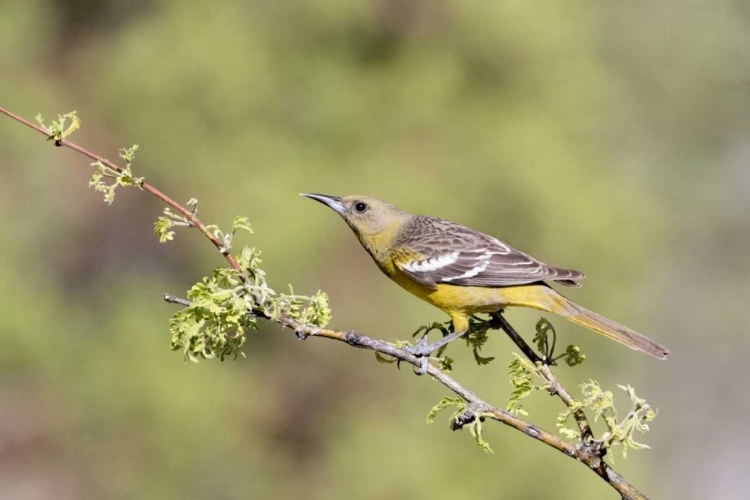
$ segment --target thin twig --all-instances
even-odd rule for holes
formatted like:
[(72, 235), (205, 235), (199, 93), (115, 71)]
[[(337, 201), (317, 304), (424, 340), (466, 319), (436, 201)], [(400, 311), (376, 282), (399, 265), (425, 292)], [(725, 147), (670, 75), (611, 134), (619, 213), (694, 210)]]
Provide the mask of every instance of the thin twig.
[(599, 445), (595, 443), (590, 424), (583, 410), (575, 405), (574, 399), (552, 373), (546, 361), (536, 353), (507, 320), (503, 315), (503, 311), (491, 315), (490, 326), (494, 328), (501, 328), (527, 357), (533, 363), (539, 367), (539, 372), (547, 384), (547, 389), (550, 394), (558, 396), (569, 409), (573, 410), (572, 414), (579, 428), (583, 444), (590, 447), (589, 452), (602, 455), (604, 451)]
[(544, 360), (530, 347), (516, 330), (512, 326), (502, 314), (502, 311), (491, 315), (490, 326), (495, 329), (502, 329), (519, 348), (530, 361), (535, 364), (544, 364)]
[[(490, 418), (520, 431), (532, 438), (548, 445), (584, 464), (596, 473), (622, 496), (625, 500), (648, 500), (645, 496), (629, 483), (603, 460), (600, 453), (592, 453), (590, 446), (576, 446), (541, 428), (518, 418), (510, 413), (485, 401), (444, 372), (433, 365), (428, 365), (427, 374), (464, 399), (470, 406), (484, 417)], [(283, 317), (273, 320), (283, 326), (293, 330), (300, 337), (321, 337), (340, 341), (355, 347), (370, 349), (383, 354), (388, 355), (417, 367), (421, 367), (421, 360), (404, 350), (382, 341), (366, 336), (354, 331), (345, 331), (314, 327), (300, 323), (290, 318)], [(148, 183), (142, 182), (140, 187), (158, 198), (184, 216), (209, 239), (224, 257), (232, 268), (242, 273), (239, 265), (233, 256), (224, 250), (222, 243), (211, 233), (192, 211), (172, 199)], [(499, 324), (514, 341), (529, 359), (536, 363), (544, 364), (541, 359), (502, 316), (498, 316)], [(112, 162), (80, 146), (65, 139), (56, 141), (56, 145), (66, 147), (119, 172), (124, 170)], [(1, 113), (47, 137), (49, 133), (44, 129), (1, 107)], [(572, 398), (552, 376), (555, 381), (554, 392), (570, 405)], [(189, 307), (190, 302), (170, 295), (165, 295), (164, 300)], [(265, 317), (261, 311), (252, 311), (259, 316)], [(464, 425), (470, 422), (466, 420)]]
[[(225, 258), (233, 269), (241, 273), (240, 267), (236, 260), (230, 253), (225, 251), (223, 244), (201, 221), (194, 212), (174, 200), (150, 184), (144, 181), (138, 186), (142, 189), (150, 193), (162, 201), (167, 205), (181, 213), (188, 221), (209, 239)], [(68, 148), (93, 160), (98, 161), (110, 168), (118, 172), (123, 172), (123, 168), (117, 165), (111, 161), (96, 154), (74, 143), (63, 138), (55, 142), (55, 145)], [(29, 121), (11, 112), (4, 108), (0, 107), (0, 113), (5, 115), (48, 137), (49, 133), (44, 128)]]

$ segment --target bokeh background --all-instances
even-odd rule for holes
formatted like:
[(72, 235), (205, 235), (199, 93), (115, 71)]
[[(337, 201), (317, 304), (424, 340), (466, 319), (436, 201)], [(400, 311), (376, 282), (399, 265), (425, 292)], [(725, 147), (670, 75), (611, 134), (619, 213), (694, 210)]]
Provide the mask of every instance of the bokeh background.
[[(574, 300), (652, 336), (672, 348), (670, 360), (661, 363), (557, 320), (563, 343), (577, 343), (589, 357), (582, 367), (557, 371), (569, 388), (592, 377), (610, 388), (628, 382), (660, 409), (644, 450), (616, 460), (619, 470), (652, 498), (747, 498), (750, 486), (748, 330), (750, 214), (750, 4), (742, 1), (567, 2), (380, 0), (200, 1), (162, 0), (1, 0), (0, 5), (0, 104), (26, 117), (78, 110), (84, 125), (72, 139), (112, 159), (121, 146), (141, 144), (135, 171), (179, 200), (198, 197), (203, 220), (227, 226), (238, 213), (250, 216), (257, 234), (245, 242), (263, 249), (270, 283), (304, 293), (322, 289), (330, 293), (335, 327), (359, 330), (387, 340), (406, 337), (420, 324), (445, 318), (380, 275), (338, 216), (296, 193), (367, 194), (382, 197), (407, 210), (441, 216), (493, 234), (551, 264), (585, 270), (585, 287), (567, 293)], [(500, 424), (484, 426), (495, 455), (481, 452), (467, 433), (450, 433), (445, 414), (428, 427), (424, 415), (448, 391), (432, 381), (375, 362), (372, 354), (325, 340), (300, 341), (272, 324), (249, 336), (245, 360), (188, 364), (169, 348), (167, 321), (174, 307), (161, 302), (163, 292), (180, 294), (223, 260), (199, 234), (182, 230), (171, 244), (159, 245), (151, 226), (163, 207), (142, 192), (121, 189), (110, 208), (86, 184), (92, 171), (86, 158), (53, 147), (24, 127), (2, 116), (0, 123), (0, 470), (2, 499), (244, 498), (440, 498), (585, 499), (617, 498), (611, 489), (580, 465)], [(505, 369), (513, 346), (498, 333), (484, 351), (498, 360), (481, 368), (456, 344), (457, 378), (491, 402), (503, 404), (510, 390)], [(538, 393), (527, 404), (533, 421), (552, 429), (560, 402)], [(509, 317), (528, 335), (539, 314), (519, 310)]]

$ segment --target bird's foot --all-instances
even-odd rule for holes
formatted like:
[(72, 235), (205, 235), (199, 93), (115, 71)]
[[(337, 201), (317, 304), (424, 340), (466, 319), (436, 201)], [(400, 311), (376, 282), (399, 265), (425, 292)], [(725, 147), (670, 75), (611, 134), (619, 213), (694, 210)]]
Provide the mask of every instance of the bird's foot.
[(441, 339), (431, 344), (428, 344), (427, 335), (424, 335), (414, 346), (403, 349), (407, 352), (418, 358), (419, 358), (420, 364), (415, 370), (416, 375), (424, 375), (427, 371), (429, 364), (430, 355), (452, 341), (464, 335), (467, 332), (457, 332), (445, 336)]
[(425, 334), (414, 346), (403, 349), (407, 352), (413, 355), (419, 359), (419, 366), (414, 370), (416, 375), (424, 375), (427, 371), (429, 364), (429, 356), (433, 351), (432, 346), (428, 344), (427, 337)]
[(406, 351), (413, 355), (417, 357), (427, 357), (435, 350), (431, 344), (428, 344), (428, 340), (426, 335), (422, 336), (415, 346), (405, 348)]

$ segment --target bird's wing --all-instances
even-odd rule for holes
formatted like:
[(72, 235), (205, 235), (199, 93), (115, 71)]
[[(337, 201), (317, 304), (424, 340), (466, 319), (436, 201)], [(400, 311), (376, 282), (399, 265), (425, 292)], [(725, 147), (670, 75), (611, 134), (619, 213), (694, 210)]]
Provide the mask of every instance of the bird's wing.
[(496, 287), (518, 285), (544, 281), (555, 281), (567, 286), (579, 286), (575, 281), (586, 277), (583, 273), (574, 270), (551, 267), (512, 247), (490, 236), (444, 220), (426, 216), (415, 216), (397, 240), (394, 251), (394, 262), (410, 278), (423, 285), (433, 287), (440, 283), (467, 286)]

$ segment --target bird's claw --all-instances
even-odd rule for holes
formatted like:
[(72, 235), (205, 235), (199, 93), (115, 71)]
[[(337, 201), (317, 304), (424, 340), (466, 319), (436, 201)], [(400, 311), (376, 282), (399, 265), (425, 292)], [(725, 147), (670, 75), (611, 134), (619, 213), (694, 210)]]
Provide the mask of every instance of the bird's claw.
[(428, 341), (426, 336), (423, 336), (415, 345), (404, 349), (411, 354), (417, 357), (423, 357), (428, 356), (434, 351), (430, 348), (433, 346), (428, 345)]
[(429, 356), (433, 351), (428, 344), (427, 337), (423, 336), (414, 346), (403, 349), (419, 359), (419, 366), (414, 369), (415, 374), (422, 376), (426, 373), (429, 366)]
[(426, 374), (429, 366), (429, 357), (425, 356), (423, 357), (419, 357), (420, 365), (414, 369), (414, 373), (419, 376)]

